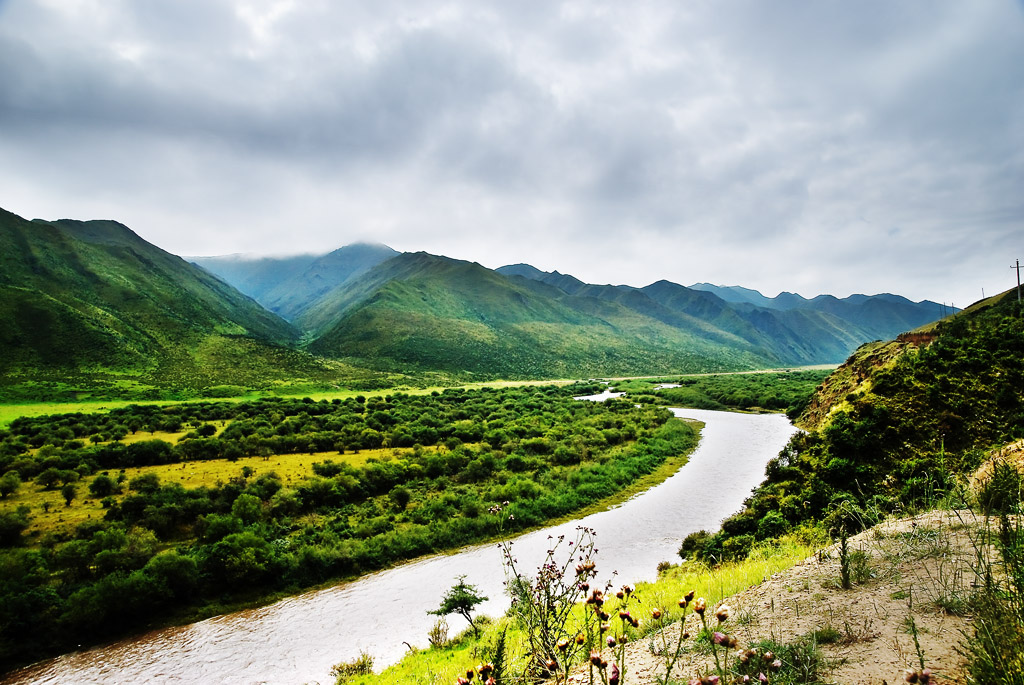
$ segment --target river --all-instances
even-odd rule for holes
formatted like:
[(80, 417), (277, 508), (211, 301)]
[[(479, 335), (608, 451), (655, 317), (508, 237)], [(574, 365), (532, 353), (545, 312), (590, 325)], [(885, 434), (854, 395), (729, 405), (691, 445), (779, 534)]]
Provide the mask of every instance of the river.
[[(6, 676), (2, 683), (331, 683), (330, 667), (366, 651), (373, 655), (377, 669), (399, 660), (409, 644), (426, 647), (426, 634), (437, 618), (428, 614), (460, 575), (491, 599), (479, 607), (478, 613), (501, 615), (509, 604), (502, 591), (503, 571), (498, 545), (487, 544), (415, 561), (340, 585), (295, 596), (264, 607), (220, 616), (190, 625), (162, 629), (108, 645), (60, 656)], [(682, 537), (701, 529), (714, 530), (725, 517), (737, 511), (751, 490), (763, 479), (764, 465), (782, 449), (796, 429), (782, 414), (757, 415), (675, 408), (676, 415), (705, 422), (700, 444), (684, 467), (661, 484), (612, 509), (565, 524), (526, 534), (515, 540), (514, 549), (522, 570), (536, 568), (549, 546), (549, 536), (573, 535), (578, 524), (595, 529), (601, 578), (617, 570), (616, 583), (655, 579), (658, 562), (675, 560)], [(448, 616), (452, 634), (465, 628), (460, 617)]]

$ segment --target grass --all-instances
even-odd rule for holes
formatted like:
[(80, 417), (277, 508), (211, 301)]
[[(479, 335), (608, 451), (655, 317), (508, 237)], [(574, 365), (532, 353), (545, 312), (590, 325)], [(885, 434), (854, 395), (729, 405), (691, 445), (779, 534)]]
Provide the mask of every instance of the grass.
[[(665, 625), (679, 618), (678, 599), (693, 589), (698, 597), (706, 597), (709, 606), (803, 560), (812, 554), (812, 548), (792, 537), (786, 537), (776, 546), (758, 549), (746, 560), (722, 565), (712, 569), (696, 562), (668, 568), (656, 581), (638, 583), (634, 594), (642, 603), (646, 616), (653, 607), (663, 608)], [(354, 677), (345, 682), (362, 685), (385, 682), (397, 685), (447, 684), (453, 682), (469, 668), (489, 658), (495, 642), (500, 634), (505, 630), (509, 654), (522, 654), (526, 638), (511, 619), (503, 617), (489, 623), (477, 641), (464, 634), (447, 647), (439, 649), (434, 647), (412, 651), (400, 662), (386, 668), (379, 674)], [(640, 628), (631, 636), (634, 641), (658, 629), (654, 622), (641, 622)], [(584, 610), (581, 603), (576, 609), (578, 615)]]
[(132, 405), (158, 405), (165, 406), (201, 402), (242, 402), (269, 396), (276, 397), (309, 397), (315, 401), (350, 398), (359, 396), (368, 397), (388, 395), (401, 392), (411, 395), (422, 395), (443, 391), (451, 387), (470, 389), (489, 387), (503, 387), (565, 385), (575, 381), (562, 380), (514, 381), (504, 380), (463, 384), (452, 386), (431, 386), (420, 388), (401, 386), (375, 390), (352, 390), (344, 389), (325, 391), (297, 392), (253, 392), (231, 397), (215, 398), (196, 398), (177, 400), (86, 400), (74, 402), (44, 402), (0, 403), (0, 428), (7, 426), (17, 418), (69, 413), (91, 413), (104, 412)]

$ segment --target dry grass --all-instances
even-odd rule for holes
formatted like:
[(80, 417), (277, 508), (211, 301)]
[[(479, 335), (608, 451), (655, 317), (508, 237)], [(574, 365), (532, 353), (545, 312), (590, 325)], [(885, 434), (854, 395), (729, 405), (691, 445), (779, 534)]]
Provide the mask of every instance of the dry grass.
[[(259, 457), (245, 457), (233, 462), (225, 460), (193, 461), (166, 465), (139, 467), (124, 469), (125, 483), (145, 473), (155, 473), (162, 483), (177, 483), (186, 488), (213, 487), (241, 475), (243, 468), (247, 467), (252, 470), (251, 478), (274, 471), (286, 486), (295, 486), (312, 474), (312, 464), (328, 460), (361, 466), (371, 458), (384, 461), (411, 451), (407, 449), (384, 448), (341, 455), (334, 451), (330, 452), (276, 455), (266, 459)], [(43, 490), (32, 482), (23, 483), (16, 493), (0, 501), (0, 511), (13, 511), (23, 505), (30, 508), (31, 524), (24, 534), (33, 542), (48, 534), (73, 531), (75, 527), (88, 521), (102, 519), (105, 513), (99, 499), (90, 496), (88, 486), (99, 473), (104, 473), (115, 479), (119, 477), (120, 470), (105, 470), (77, 482), (78, 495), (67, 508), (59, 489)], [(140, 439), (167, 439), (173, 435), (157, 433), (154, 437), (147, 433)], [(122, 488), (122, 493), (114, 498), (123, 498), (127, 493), (127, 488)], [(437, 448), (423, 448), (428, 452)]]

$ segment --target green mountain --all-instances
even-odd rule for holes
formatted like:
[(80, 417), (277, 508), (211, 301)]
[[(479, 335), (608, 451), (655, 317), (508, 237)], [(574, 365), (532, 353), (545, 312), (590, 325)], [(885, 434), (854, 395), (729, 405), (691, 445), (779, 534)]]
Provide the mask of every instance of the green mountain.
[(198, 389), (220, 384), (252, 382), (252, 376), (309, 375), (325, 365), (289, 348), (298, 341), (299, 331), (243, 294), (199, 268), (144, 241), (126, 227), (114, 221), (29, 221), (0, 209), (0, 391), (9, 396), (66, 396), (77, 387), (106, 387), (111, 393), (144, 395), (157, 388)]
[[(268, 387), (268, 383), (295, 382), (317, 386), (370, 382), (381, 372), (463, 374), (489, 378), (568, 377), (722, 371), (839, 362), (862, 342), (894, 335), (933, 318), (936, 310), (890, 295), (775, 299), (771, 307), (724, 299), (717, 294), (660, 280), (643, 288), (588, 284), (566, 274), (544, 272), (523, 264), (492, 270), (473, 263), (420, 253), (399, 254), (385, 245), (353, 244), (328, 254), (280, 258), (196, 257), (192, 264), (150, 245), (122, 225), (111, 221), (27, 221), (5, 211), (0, 218), (0, 285), (6, 290), (1, 309), (0, 392), (57, 395), (81, 386), (134, 395), (166, 391), (207, 392), (214, 386)], [(750, 292), (729, 291), (731, 299), (751, 298)]]
[(571, 296), (558, 289), (524, 279), (510, 278), (473, 263), (420, 253), (400, 255), (375, 267), (349, 286), (318, 302), (296, 321), (310, 337), (309, 351), (385, 368), (439, 369), (509, 377), (659, 373), (670, 370), (710, 371), (769, 366), (777, 360), (719, 331), (717, 339), (704, 333), (716, 333), (694, 320), (688, 326), (667, 324), (617, 302), (584, 296)]
[(373, 267), (399, 254), (391, 248), (380, 244), (357, 243), (340, 248), (325, 255), (307, 255), (291, 257), (250, 258), (240, 255), (221, 257), (194, 257), (189, 259), (224, 280), (288, 321), (301, 317), (308, 308), (335, 289), (343, 287)]
[[(725, 299), (716, 292), (686, 287), (662, 280), (642, 288), (586, 284), (571, 276), (555, 272), (544, 272), (527, 265), (520, 264), (498, 268), (499, 273), (541, 282), (555, 287), (570, 295), (611, 300), (672, 326), (691, 326), (700, 321), (705, 335), (727, 344), (743, 344), (786, 365), (837, 363), (843, 360), (861, 343), (880, 338), (889, 338), (940, 317), (939, 306), (928, 302), (914, 304), (903, 298), (885, 295), (871, 297), (855, 296), (842, 300), (827, 295), (804, 301), (804, 306), (757, 306), (737, 298)], [(722, 289), (727, 297), (731, 289)]]
[[(796, 421), (804, 429), (767, 468), (765, 482), (756, 489), (742, 511), (724, 521), (722, 531), (712, 536), (694, 536), (683, 546), (690, 552), (721, 558), (741, 553), (757, 540), (766, 539), (808, 521), (821, 521), (835, 516), (840, 503), (864, 526), (893, 511), (929, 505), (958, 490), (995, 451), (1024, 439), (1024, 309), (1013, 290), (975, 304), (955, 316), (888, 341), (865, 343), (820, 386)], [(1020, 499), (1019, 476), (1009, 493)]]

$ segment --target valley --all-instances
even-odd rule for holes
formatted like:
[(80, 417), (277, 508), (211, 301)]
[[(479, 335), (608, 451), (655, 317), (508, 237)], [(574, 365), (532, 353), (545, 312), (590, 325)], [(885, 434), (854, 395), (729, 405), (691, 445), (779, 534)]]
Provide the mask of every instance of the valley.
[[(699, 440), (695, 427), (674, 417), (677, 407), (785, 414), (802, 430), (766, 460), (765, 471), (698, 529), (672, 523), (671, 544), (678, 548), (680, 578), (720, 574), (765, 557), (777, 570), (831, 540), (842, 540), (890, 517), (946, 506), (1006, 515), (1020, 507), (1020, 474), (988, 460), (1004, 446), (1024, 438), (1024, 339), (1019, 302), (1004, 293), (937, 322), (936, 303), (913, 303), (893, 295), (803, 298), (786, 292), (773, 299), (745, 289), (657, 282), (643, 287), (595, 285), (521, 264), (490, 270), (476, 263), (364, 244), (301, 258), (180, 259), (148, 244), (118, 222), (31, 221), (0, 214), (4, 332), (0, 372), (0, 534), (3, 566), (0, 663), (8, 669), (70, 648), (250, 607), (469, 544), (497, 540), (614, 505), (673, 476)], [(971, 598), (982, 628), (1016, 610), (997, 598), (1017, 596), (1014, 527), (1007, 523), (995, 551), (1004, 561), (1007, 586)], [(425, 651), (427, 658), (495, 657), (497, 627), (519, 631), (525, 618), (504, 609), (482, 636), (446, 638)], [(538, 643), (510, 642), (507, 668), (537, 674)], [(977, 634), (977, 651), (963, 668), (981, 672), (1008, 647)], [(601, 404), (575, 399), (607, 389), (624, 395)], [(712, 489), (720, 474), (696, 487)], [(628, 641), (643, 636), (623, 626)]]

